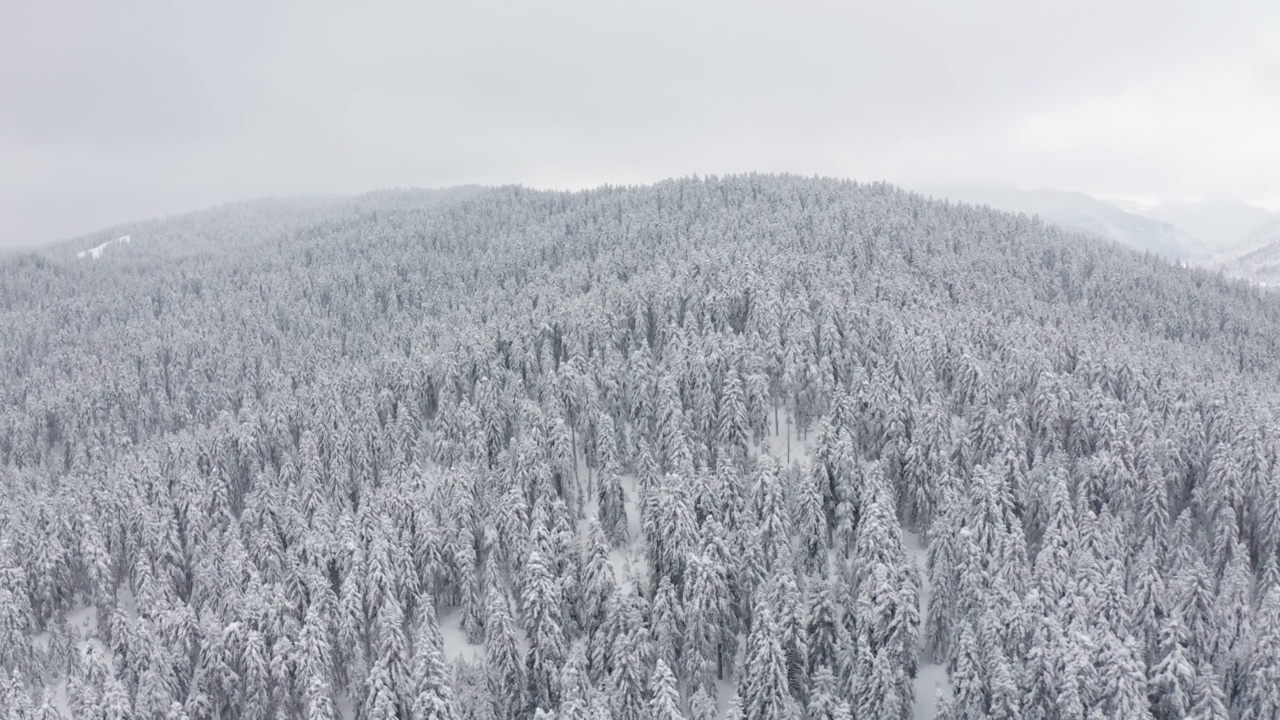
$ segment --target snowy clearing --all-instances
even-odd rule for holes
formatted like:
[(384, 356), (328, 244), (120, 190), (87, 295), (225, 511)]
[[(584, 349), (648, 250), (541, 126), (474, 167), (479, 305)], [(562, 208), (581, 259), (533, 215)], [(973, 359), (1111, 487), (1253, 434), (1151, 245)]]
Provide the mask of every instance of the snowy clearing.
[[(919, 664), (914, 682), (915, 692), (913, 716), (915, 720), (932, 720), (936, 715), (939, 689), (946, 698), (950, 696), (951, 689), (944, 665), (935, 663), (924, 650), (923, 633), (919, 644)], [(904, 531), (903, 536), (904, 546), (912, 560), (920, 570), (922, 580), (919, 598), (919, 608), (922, 628), (924, 620), (927, 616), (931, 589), (928, 576), (926, 572), (927, 544), (923, 542), (918, 533)]]
[(123, 243), (126, 244), (131, 242), (131, 235), (125, 235), (112, 240), (107, 241), (90, 249), (78, 252), (76, 256), (82, 259), (86, 258), (99, 259), (103, 253), (110, 245)]

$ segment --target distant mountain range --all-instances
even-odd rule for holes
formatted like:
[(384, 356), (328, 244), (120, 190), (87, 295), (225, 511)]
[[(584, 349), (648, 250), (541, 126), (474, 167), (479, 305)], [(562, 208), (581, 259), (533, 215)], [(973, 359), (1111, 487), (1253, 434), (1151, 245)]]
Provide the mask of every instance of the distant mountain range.
[(1263, 285), (1280, 285), (1280, 215), (1239, 200), (1168, 201), (1152, 206), (1121, 206), (1083, 193), (1045, 189), (1029, 190), (997, 185), (957, 185), (922, 189), (925, 194), (954, 201), (1039, 216), (1044, 220), (1072, 230), (1112, 240), (1132, 249), (1154, 253), (1170, 260), (1223, 271), (1226, 275), (1242, 278)]
[(1246, 279), (1263, 286), (1280, 286), (1280, 216), (1273, 215), (1271, 219), (1253, 231), (1243, 245), (1218, 259), (1217, 266), (1222, 268), (1227, 274)]
[(1262, 208), (1236, 199), (1208, 199), (1196, 202), (1175, 200), (1166, 201), (1154, 206), (1137, 208), (1130, 211), (1186, 230), (1192, 234), (1205, 249), (1216, 253), (1237, 250), (1249, 243), (1256, 232), (1274, 218), (1273, 214)]
[(926, 193), (935, 197), (1003, 210), (1041, 216), (1043, 220), (1077, 231), (1109, 239), (1127, 247), (1160, 255), (1174, 261), (1195, 262), (1211, 254), (1190, 232), (1165, 222), (1139, 215), (1083, 193), (1045, 189), (1039, 190), (1023, 190), (1011, 187), (994, 185), (964, 185), (929, 189)]

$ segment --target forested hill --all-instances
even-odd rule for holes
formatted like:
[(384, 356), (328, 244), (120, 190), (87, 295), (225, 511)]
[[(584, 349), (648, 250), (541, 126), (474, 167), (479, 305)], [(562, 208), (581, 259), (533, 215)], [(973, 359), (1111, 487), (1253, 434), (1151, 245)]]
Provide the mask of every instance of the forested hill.
[[(378, 192), (356, 198), (242, 204), (123, 227), (46, 252), (0, 256), (0, 653), (4, 702), (17, 717), (250, 718), (265, 717), (654, 719), (907, 718), (919, 713), (925, 665), (944, 665), (942, 718), (1280, 718), (1280, 365), (1280, 301), (1255, 289), (1014, 215), (927, 200), (887, 185), (754, 175), (562, 194), (508, 188)], [(126, 232), (133, 239), (85, 260), (74, 254)], [(928, 545), (922, 573), (909, 549), (917, 537)]]

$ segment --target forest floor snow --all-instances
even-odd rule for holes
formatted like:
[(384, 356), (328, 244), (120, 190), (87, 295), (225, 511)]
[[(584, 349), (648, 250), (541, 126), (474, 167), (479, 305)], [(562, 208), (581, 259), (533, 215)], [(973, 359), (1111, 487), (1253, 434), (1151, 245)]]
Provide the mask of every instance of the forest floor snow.
[(100, 258), (104, 251), (111, 245), (121, 243), (129, 243), (131, 240), (131, 236), (125, 235), (105, 242), (90, 249), (78, 252), (76, 256), (82, 259), (87, 257), (95, 260)]
[[(99, 632), (97, 607), (93, 605), (80, 603), (64, 615), (64, 630), (75, 645), (77, 658), (83, 659), (90, 644), (94, 644), (110, 666), (114, 666), (113, 652), (103, 641)], [(72, 717), (65, 665), (58, 670), (60, 678), (48, 688), (55, 709), (64, 717)], [(136, 617), (136, 602), (132, 592), (125, 584), (117, 590), (117, 606), (131, 619)], [(52, 642), (52, 632), (46, 630), (32, 636), (33, 647), (42, 658), (47, 658)]]
[[(914, 720), (931, 720), (935, 717), (939, 700), (939, 693), (946, 697), (950, 696), (951, 688), (945, 665), (936, 663), (924, 647), (922, 632), (921, 639), (918, 643), (919, 664), (914, 682), (915, 694), (913, 716)], [(927, 545), (918, 534), (903, 530), (903, 544), (908, 554), (920, 570), (922, 580), (919, 598), (919, 610), (922, 629), (924, 620), (927, 616), (931, 589), (926, 571)]]
[(462, 627), (462, 615), (461, 608), (449, 608), (441, 613), (438, 619), (440, 631), (443, 641), (443, 651), (447, 661), (451, 663), (461, 658), (467, 661), (476, 661), (484, 657), (484, 644), (470, 644)]

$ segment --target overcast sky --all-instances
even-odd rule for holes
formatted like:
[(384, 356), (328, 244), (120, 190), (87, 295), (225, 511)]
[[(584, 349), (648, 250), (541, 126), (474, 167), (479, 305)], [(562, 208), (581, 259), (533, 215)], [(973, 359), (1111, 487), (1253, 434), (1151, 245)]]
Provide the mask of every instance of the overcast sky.
[(761, 170), (897, 181), (909, 186), (975, 181), (1078, 190), (1106, 196), (1143, 198), (1233, 195), (1280, 207), (1280, 2), (1273, 0), (881, 0), (873, 2), (611, 0), (326, 2), (168, 2), (6, 1), (0, 9), (0, 244), (25, 244), (74, 236), (120, 222), (258, 196), (357, 192), (385, 186), (517, 182), (544, 188), (646, 182), (672, 176)]

